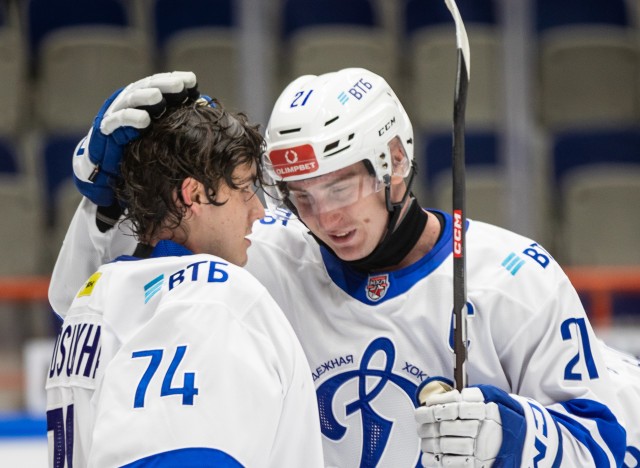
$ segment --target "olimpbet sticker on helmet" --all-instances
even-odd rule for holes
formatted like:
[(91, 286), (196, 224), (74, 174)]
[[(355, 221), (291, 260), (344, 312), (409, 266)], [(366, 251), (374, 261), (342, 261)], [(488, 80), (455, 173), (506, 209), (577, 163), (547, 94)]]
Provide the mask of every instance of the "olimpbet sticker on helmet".
[(312, 146), (307, 144), (290, 148), (275, 150), (271, 151), (269, 155), (275, 174), (283, 178), (291, 176), (306, 174), (314, 172), (318, 170), (318, 164), (316, 156)]

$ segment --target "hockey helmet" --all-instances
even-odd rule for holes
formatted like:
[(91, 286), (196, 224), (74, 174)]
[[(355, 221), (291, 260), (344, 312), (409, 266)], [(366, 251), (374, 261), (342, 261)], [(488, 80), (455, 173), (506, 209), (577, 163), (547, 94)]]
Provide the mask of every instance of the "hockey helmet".
[[(305, 75), (294, 80), (277, 99), (265, 133), (264, 169), (266, 174), (273, 184), (269, 193), (277, 200), (286, 201), (287, 196), (286, 183), (322, 176), (361, 162), (365, 164), (378, 183), (376, 191), (389, 184), (392, 175), (408, 176), (412, 168), (413, 154), (413, 132), (410, 120), (398, 98), (384, 79), (368, 70), (360, 68), (349, 68), (320, 75)], [(392, 158), (392, 142), (400, 141), (405, 158), (398, 162)], [(267, 197), (268, 205), (273, 203), (272, 197)]]

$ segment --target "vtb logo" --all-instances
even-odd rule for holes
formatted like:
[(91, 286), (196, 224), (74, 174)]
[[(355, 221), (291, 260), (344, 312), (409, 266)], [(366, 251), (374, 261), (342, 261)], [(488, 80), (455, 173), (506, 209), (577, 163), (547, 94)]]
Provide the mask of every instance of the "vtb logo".
[[(368, 345), (363, 354), (359, 369), (349, 371), (333, 376), (317, 388), (317, 392), (322, 434), (333, 441), (343, 441), (349, 429), (339, 421), (337, 417), (345, 418), (359, 412), (362, 425), (361, 434), (362, 438), (359, 467), (373, 467), (378, 465), (387, 447), (394, 424), (398, 424), (399, 417), (398, 410), (403, 410), (403, 405), (398, 403), (397, 398), (387, 406), (390, 420), (377, 413), (374, 407), (377, 400), (390, 401), (393, 394), (404, 395), (399, 402), (407, 402), (404, 411), (409, 415), (411, 432), (416, 430), (413, 422), (414, 398), (418, 386), (411, 381), (392, 372), (395, 359), (395, 349), (392, 342), (387, 338), (378, 338)], [(406, 436), (394, 438), (398, 443), (411, 444), (412, 450), (408, 450), (409, 445), (402, 445), (401, 452), (404, 456), (411, 457), (411, 462), (419, 467), (419, 441), (414, 431), (415, 439)], [(336, 395), (354, 380), (357, 384), (357, 396), (356, 400), (346, 401), (344, 392), (340, 399), (336, 400)], [(335, 413), (334, 409), (344, 408), (344, 415)], [(380, 356), (384, 361), (384, 366), (373, 365), (372, 361), (380, 364)], [(344, 400), (344, 406), (340, 406), (340, 400)], [(377, 353), (383, 354), (374, 358)], [(396, 430), (396, 434), (403, 432)]]

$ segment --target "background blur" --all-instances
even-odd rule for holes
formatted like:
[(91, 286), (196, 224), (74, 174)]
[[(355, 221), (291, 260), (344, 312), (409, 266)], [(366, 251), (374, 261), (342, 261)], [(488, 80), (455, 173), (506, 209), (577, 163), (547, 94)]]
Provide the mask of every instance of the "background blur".
[[(455, 27), (442, 0), (5, 0), (0, 1), (0, 457), (31, 452), (41, 463), (44, 444), (44, 381), (56, 325), (46, 300), (48, 278), (68, 224), (80, 198), (70, 179), (72, 151), (105, 99), (118, 88), (157, 71), (195, 70), (202, 92), (215, 96), (232, 109), (246, 111), (252, 119), (265, 125), (276, 96), (292, 78), (302, 74), (316, 74), (349, 66), (364, 66), (384, 76), (402, 99), (414, 125), (419, 175), (415, 191), (424, 206), (451, 209), (450, 171), (452, 110), (456, 66)], [(580, 293), (597, 333), (610, 344), (640, 355), (640, 15), (639, 0), (457, 0), (471, 43), (471, 79), (467, 107), (467, 216), (500, 225), (536, 239), (563, 265)]]

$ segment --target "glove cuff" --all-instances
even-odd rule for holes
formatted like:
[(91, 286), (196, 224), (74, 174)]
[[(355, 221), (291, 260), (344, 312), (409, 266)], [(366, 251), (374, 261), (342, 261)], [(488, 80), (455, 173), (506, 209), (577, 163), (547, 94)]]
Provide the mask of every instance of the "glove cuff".
[(90, 129), (88, 135), (80, 140), (74, 151), (74, 154), (72, 162), (74, 177), (80, 181), (87, 183), (92, 181), (95, 176), (95, 172), (98, 170), (98, 166), (89, 158), (88, 146), (87, 144), (91, 137), (92, 129)]
[[(523, 426), (519, 432), (514, 426), (510, 428), (514, 435), (514, 439), (521, 437), (522, 442), (522, 455), (520, 467), (536, 466), (542, 468), (559, 466), (562, 456), (562, 451), (559, 428), (548, 410), (537, 401), (517, 395), (512, 394), (508, 395), (520, 408)], [(503, 436), (505, 429), (504, 418), (503, 420)], [(502, 417), (502, 407), (500, 411)]]

